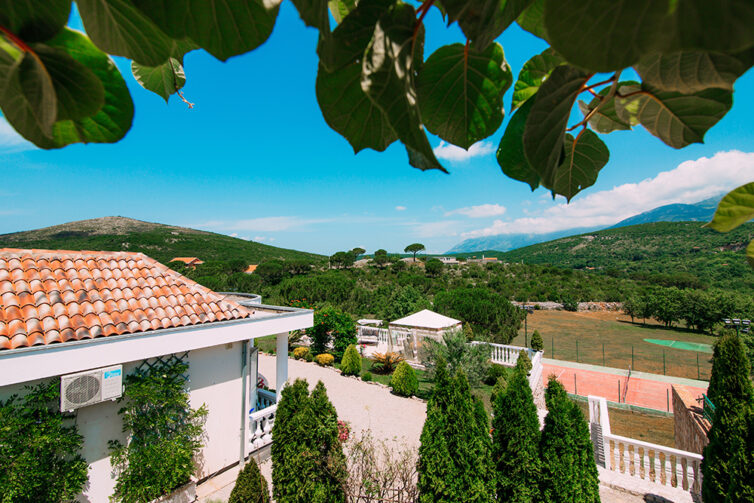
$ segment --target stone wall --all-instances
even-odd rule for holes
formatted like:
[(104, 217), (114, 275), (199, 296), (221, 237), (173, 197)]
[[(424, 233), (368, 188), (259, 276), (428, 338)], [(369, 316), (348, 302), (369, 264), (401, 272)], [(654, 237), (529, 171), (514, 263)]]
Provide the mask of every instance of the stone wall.
[(710, 426), (709, 422), (703, 417), (699, 392), (681, 385), (672, 385), (672, 393), (674, 420), (675, 448), (682, 450), (701, 454), (708, 442), (707, 436)]

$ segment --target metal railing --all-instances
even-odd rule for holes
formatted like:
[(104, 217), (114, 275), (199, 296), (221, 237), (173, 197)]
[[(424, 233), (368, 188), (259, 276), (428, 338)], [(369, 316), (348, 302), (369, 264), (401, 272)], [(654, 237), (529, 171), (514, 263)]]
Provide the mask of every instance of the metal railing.
[(702, 394), (703, 400), (702, 406), (703, 412), (703, 417), (711, 423), (713, 422), (715, 415), (715, 406), (710, 400), (706, 394)]

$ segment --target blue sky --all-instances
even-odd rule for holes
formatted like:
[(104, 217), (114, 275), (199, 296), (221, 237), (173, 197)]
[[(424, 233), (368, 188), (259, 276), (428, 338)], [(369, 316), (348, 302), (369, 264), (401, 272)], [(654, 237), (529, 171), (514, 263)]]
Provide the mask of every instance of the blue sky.
[[(116, 60), (132, 91), (136, 112), (133, 127), (124, 140), (114, 145), (77, 145), (54, 151), (41, 151), (20, 140), (4, 121), (0, 121), (0, 161), (6, 178), (0, 188), (0, 233), (31, 229), (75, 220), (114, 215), (204, 229), (280, 246), (324, 253), (361, 246), (371, 252), (379, 247), (398, 252), (411, 242), (423, 242), (431, 252), (442, 252), (466, 238), (501, 233), (544, 232), (573, 227), (608, 225), (633, 214), (670, 202), (695, 202), (754, 179), (754, 130), (750, 113), (754, 108), (754, 72), (750, 71), (737, 82), (733, 109), (706, 136), (706, 143), (675, 151), (641, 129), (601, 136), (611, 150), (611, 159), (595, 185), (573, 199), (570, 205), (541, 188), (532, 193), (525, 184), (508, 179), (501, 172), (493, 155), (504, 129), (471, 149), (473, 156), (429, 138), (450, 174), (417, 171), (408, 165), (403, 147), (396, 143), (383, 153), (364, 151), (355, 156), (348, 143), (326, 125), (317, 106), (314, 89), (317, 65), (315, 30), (305, 28), (290, 2), (283, 3), (273, 36), (258, 50), (222, 63), (198, 50), (186, 56), (185, 68), (188, 81), (183, 94), (196, 105), (190, 110), (174, 96), (168, 104), (133, 81), (128, 61)], [(515, 77), (525, 61), (545, 47), (543, 42), (513, 26), (499, 39)], [(427, 54), (442, 45), (465, 40), (456, 26), (447, 29), (435, 11), (428, 16)], [(507, 109), (510, 105), (511, 89), (503, 99)], [(74, 16), (70, 26), (81, 28)]]

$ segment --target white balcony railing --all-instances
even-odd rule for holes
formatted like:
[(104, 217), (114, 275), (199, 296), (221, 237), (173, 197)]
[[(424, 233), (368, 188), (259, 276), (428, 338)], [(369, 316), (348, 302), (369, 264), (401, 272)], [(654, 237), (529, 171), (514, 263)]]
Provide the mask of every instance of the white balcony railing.
[(267, 390), (257, 389), (257, 405), (254, 411), (249, 414), (249, 419), (251, 451), (255, 451), (272, 443), (272, 431), (274, 424), (277, 409), (276, 394)]

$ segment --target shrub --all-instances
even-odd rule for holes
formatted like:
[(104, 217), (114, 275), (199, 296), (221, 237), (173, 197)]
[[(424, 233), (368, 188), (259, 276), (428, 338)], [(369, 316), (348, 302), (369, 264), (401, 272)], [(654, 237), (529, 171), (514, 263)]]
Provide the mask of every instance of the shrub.
[(322, 354), (318, 354), (315, 358), (316, 362), (321, 366), (332, 366), (334, 362), (334, 356), (330, 354), (326, 353), (320, 353)]
[(342, 359), (340, 368), (342, 373), (346, 375), (358, 376), (360, 374), (362, 367), (361, 357), (355, 345), (349, 345), (344, 354)]
[(257, 464), (252, 458), (245, 466), (238, 476), (234, 487), (229, 498), (228, 503), (269, 503), (270, 499), (268, 485)]
[(347, 476), (344, 456), (339, 436), (337, 413), (328, 398), (324, 385), (319, 381), (310, 395), (308, 391), (308, 382), (298, 379), (283, 389), (273, 428), (272, 461), (273, 498), (279, 503), (345, 503), (344, 485)]
[(293, 357), (298, 360), (305, 359), (306, 355), (310, 353), (310, 351), (308, 347), (298, 347), (293, 350)]
[(88, 464), (80, 454), (83, 440), (69, 414), (60, 414), (58, 407), (60, 397), (59, 382), (52, 380), (26, 389), (27, 393), (21, 398), (15, 395), (4, 402), (0, 401), (0, 495), (0, 501), (55, 503), (74, 499), (87, 483)]
[(189, 481), (196, 468), (195, 457), (202, 445), (201, 440), (207, 410), (204, 405), (197, 410), (191, 409), (183, 375), (188, 372), (188, 365), (179, 359), (161, 360), (146, 370), (139, 368), (126, 378), (124, 398), (126, 405), (118, 411), (122, 418), (123, 432), (129, 435), (129, 442), (110, 441), (111, 463), (117, 474), (113, 498), (125, 503), (149, 501), (169, 493)]
[(327, 306), (314, 312), (314, 326), (307, 330), (313, 341), (312, 348), (315, 353), (321, 353), (326, 351), (329, 344), (332, 342), (333, 349), (332, 353), (339, 359), (342, 358), (343, 354), (348, 346), (357, 343), (357, 331), (356, 326), (350, 315), (332, 306)]
[(367, 382), (371, 382), (373, 379), (372, 373), (367, 371), (361, 377), (363, 381)]
[(494, 385), (501, 379), (505, 382), (507, 382), (508, 374), (508, 368), (502, 365), (496, 364), (489, 364), (486, 374), (484, 378), (484, 383), (491, 386)]
[(544, 344), (543, 339), (541, 335), (538, 330), (534, 330), (531, 338), (530, 345), (532, 350), (538, 351), (542, 351), (544, 348)]
[(574, 312), (578, 311), (578, 301), (571, 296), (563, 296), (562, 301), (563, 309), (567, 311)]
[(307, 352), (304, 357), (305, 361), (308, 362), (313, 362), (314, 360), (314, 356), (311, 352)]
[(405, 361), (402, 361), (397, 367), (390, 379), (390, 385), (392, 388), (394, 393), (401, 396), (409, 397), (415, 395), (419, 387), (419, 383), (413, 368)]
[(373, 353), (372, 358), (374, 364), (372, 369), (384, 374), (389, 374), (393, 372), (398, 364), (405, 359), (399, 354), (395, 352), (388, 352), (384, 353)]
[(518, 357), (515, 368), (519, 371), (519, 369), (523, 371), (524, 375), (528, 375), (531, 370), (532, 370), (533, 366), (531, 361), (528, 356), (527, 352), (525, 350), (521, 350)]
[(478, 386), (486, 375), (489, 364), (489, 347), (484, 344), (472, 345), (467, 343), (466, 337), (461, 330), (448, 330), (443, 335), (441, 341), (426, 338), (420, 353), (421, 362), (427, 369), (430, 377), (434, 375), (436, 368), (436, 362), (441, 359), (446, 362), (450, 373), (455, 374), (459, 369), (464, 372), (471, 386)]

